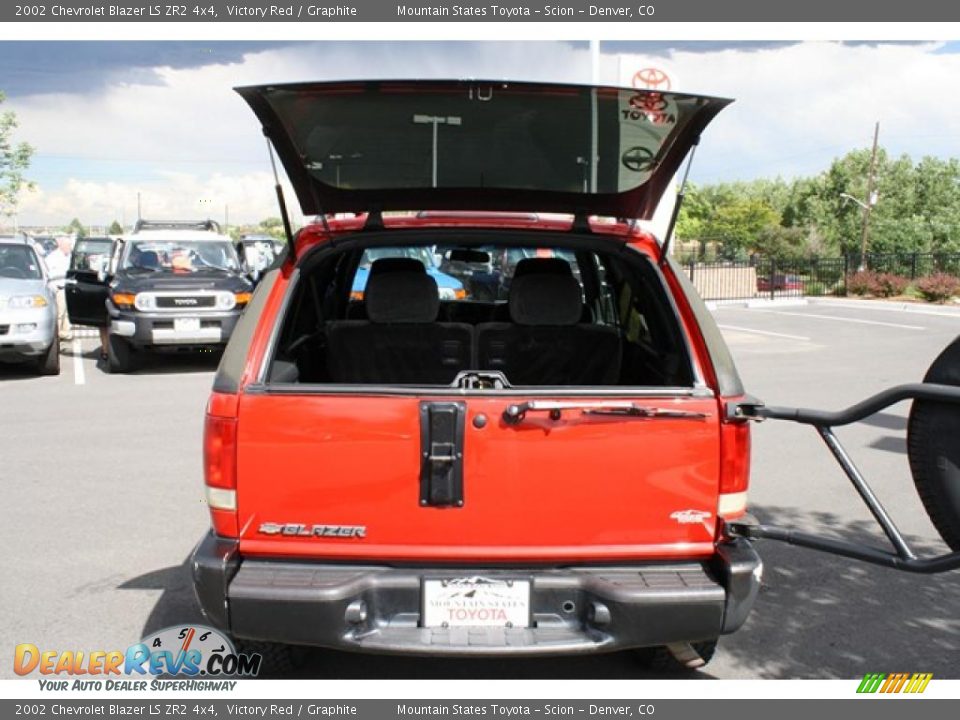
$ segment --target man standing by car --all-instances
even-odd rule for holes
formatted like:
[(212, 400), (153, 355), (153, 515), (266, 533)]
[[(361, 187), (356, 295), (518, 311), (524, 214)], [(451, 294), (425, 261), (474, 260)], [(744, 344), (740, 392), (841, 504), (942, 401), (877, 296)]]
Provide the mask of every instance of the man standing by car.
[(57, 247), (44, 258), (51, 279), (56, 287), (56, 295), (59, 337), (61, 341), (72, 340), (72, 330), (68, 316), (64, 289), (65, 285), (65, 277), (69, 266), (73, 243), (73, 239), (65, 235), (56, 237)]

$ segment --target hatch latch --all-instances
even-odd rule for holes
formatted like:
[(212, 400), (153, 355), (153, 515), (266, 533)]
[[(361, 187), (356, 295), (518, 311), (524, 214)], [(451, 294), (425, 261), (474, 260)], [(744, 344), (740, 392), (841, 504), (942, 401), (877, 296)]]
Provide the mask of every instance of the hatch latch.
[(466, 407), (463, 402), (421, 402), (420, 407), (421, 433), (421, 454), (420, 491), (419, 501), (421, 506), (448, 507), (460, 507), (464, 504), (463, 481), (463, 450)]

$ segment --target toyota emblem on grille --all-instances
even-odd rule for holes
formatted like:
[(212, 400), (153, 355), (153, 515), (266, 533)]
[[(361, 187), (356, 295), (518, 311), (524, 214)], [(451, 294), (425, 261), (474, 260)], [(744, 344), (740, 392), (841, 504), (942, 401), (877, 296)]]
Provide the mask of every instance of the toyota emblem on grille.
[(174, 303), (179, 306), (190, 305), (197, 305), (199, 301), (195, 298), (175, 298)]

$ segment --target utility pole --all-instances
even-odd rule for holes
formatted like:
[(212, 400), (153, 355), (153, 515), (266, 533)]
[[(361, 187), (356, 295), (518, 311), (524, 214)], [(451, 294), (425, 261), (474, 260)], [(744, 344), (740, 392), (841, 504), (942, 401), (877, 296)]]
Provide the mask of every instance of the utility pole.
[(876, 161), (878, 148), (879, 121), (876, 121), (871, 157), (869, 169), (866, 202), (863, 213), (862, 224), (860, 259), (859, 268), (861, 271), (866, 269), (866, 253), (869, 229), (869, 220), (872, 208), (875, 203), (875, 192), (874, 188), (875, 182)]

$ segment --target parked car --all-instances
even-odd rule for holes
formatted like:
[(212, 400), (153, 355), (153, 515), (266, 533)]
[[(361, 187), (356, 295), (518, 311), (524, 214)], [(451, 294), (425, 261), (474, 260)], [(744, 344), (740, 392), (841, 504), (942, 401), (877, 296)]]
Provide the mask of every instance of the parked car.
[(478, 302), (488, 302), (496, 299), (498, 295), (500, 274), (495, 269), (489, 252), (482, 249), (458, 248), (438, 248), (440, 259), (439, 267), (442, 272), (457, 279), (464, 287), (465, 295)]
[(49, 235), (36, 235), (31, 238), (37, 246), (42, 256), (48, 255), (57, 248), (56, 238)]
[(236, 245), (239, 258), (246, 269), (257, 279), (265, 272), (281, 261), (286, 250), (286, 243), (268, 235), (242, 235)]
[[(740, 629), (751, 610), (761, 582), (762, 563), (748, 537), (770, 537), (902, 569), (931, 572), (925, 561), (748, 521), (750, 418), (779, 417), (826, 427), (834, 416), (817, 411), (767, 407), (747, 396), (716, 323), (687, 278), (656, 238), (628, 218), (649, 218), (689, 150), (727, 100), (679, 94), (628, 89), (470, 81), (368, 82), (254, 86), (238, 90), (256, 114), (293, 184), (303, 215), (321, 218), (297, 232), (283, 265), (264, 276), (229, 343), (215, 377), (205, 416), (203, 473), (212, 528), (193, 552), (191, 564), (197, 599), (209, 623), (278, 664), (292, 659), (288, 647), (309, 645), (375, 653), (465, 656), (579, 654), (634, 650), (648, 663), (690, 668), (710, 660), (720, 636)], [(445, 298), (425, 258), (451, 246), (509, 258), (495, 266), (506, 289), (506, 302)], [(328, 157), (357, 157), (348, 167), (326, 163)], [(936, 566), (960, 567), (960, 553)], [(937, 391), (960, 402), (960, 388)], [(859, 489), (863, 478), (843, 466)], [(363, 313), (354, 316), (361, 285)]]
[(436, 263), (431, 247), (378, 248), (366, 249), (361, 258), (351, 286), (351, 299), (355, 301), (362, 301), (369, 278), (372, 265), (378, 260), (389, 258), (408, 258), (420, 263), (423, 267), (426, 274), (434, 280), (437, 286), (438, 296), (441, 301), (446, 301), (463, 299), (466, 295), (463, 284), (456, 278), (448, 274), (441, 272)]
[(57, 331), (57, 310), (55, 293), (49, 285), (46, 269), (32, 242), (25, 237), (26, 236), (0, 236), (0, 361), (7, 362), (29, 363), (41, 375), (58, 375), (60, 370), (59, 342)]
[[(219, 226), (212, 221), (190, 222), (162, 222), (138, 221), (132, 234), (119, 239), (109, 239), (97, 254), (101, 258), (111, 258), (101, 268), (75, 268), (67, 299), (71, 322), (79, 324), (109, 324), (108, 372), (119, 373), (131, 370), (140, 351), (159, 352), (222, 348), (228, 340), (239, 317), (251, 296), (252, 284), (242, 268), (231, 239), (219, 232)], [(81, 244), (83, 254), (90, 248)]]
[(804, 282), (802, 278), (796, 275), (788, 274), (774, 274), (771, 281), (770, 276), (757, 278), (757, 288), (758, 292), (782, 291), (798, 291), (802, 292), (804, 289)]

